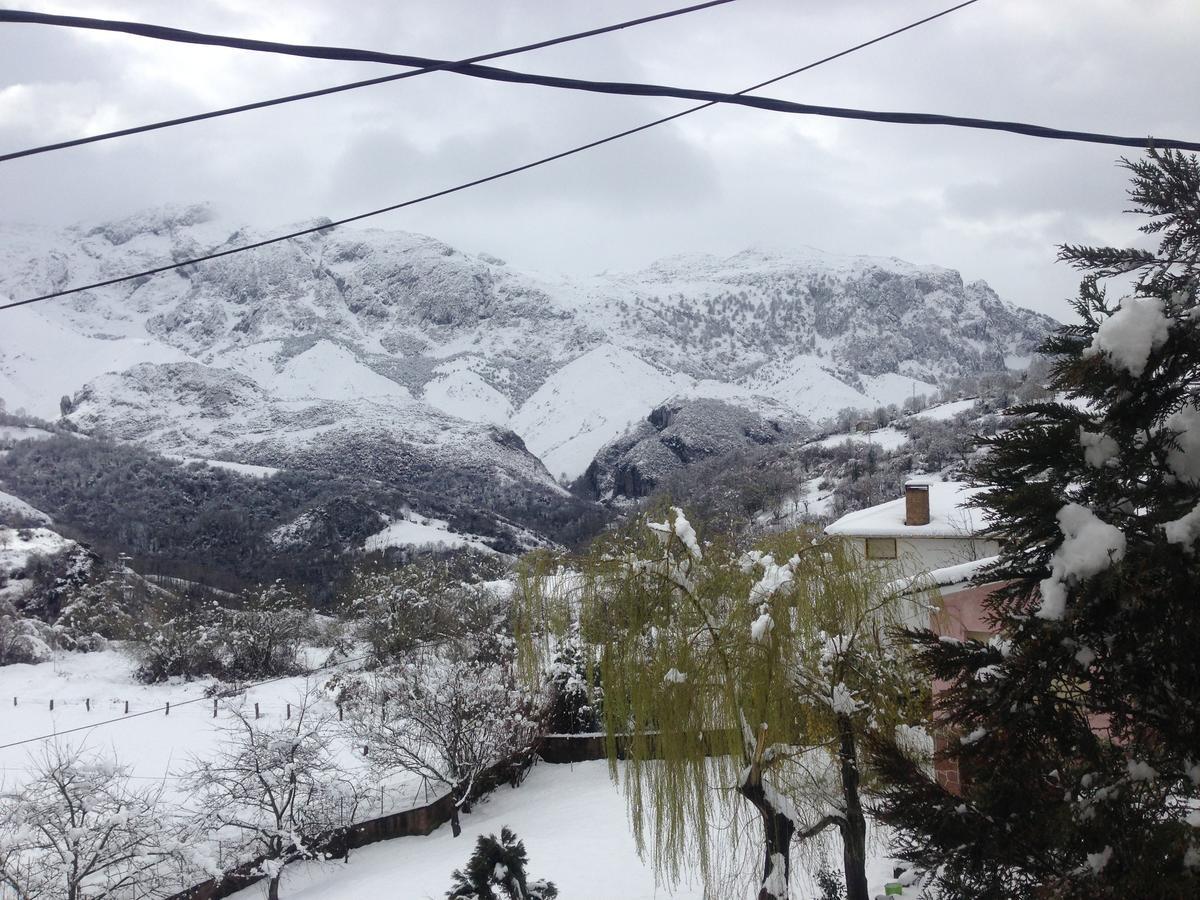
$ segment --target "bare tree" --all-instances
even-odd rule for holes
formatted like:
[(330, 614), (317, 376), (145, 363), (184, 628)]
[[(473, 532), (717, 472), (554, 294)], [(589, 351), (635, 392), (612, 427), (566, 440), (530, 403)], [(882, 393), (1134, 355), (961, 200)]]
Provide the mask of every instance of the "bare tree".
[(281, 875), (288, 862), (318, 857), (323, 840), (354, 821), (360, 792), (354, 778), (343, 771), (334, 754), (334, 730), (332, 717), (315, 707), (319, 696), (314, 688), (307, 688), (293, 708), (293, 718), (275, 727), (256, 720), (241, 707), (229, 707), (234, 722), (226, 729), (226, 739), (212, 758), (194, 758), (184, 783), (195, 793), (197, 828), (220, 839), (221, 833), (235, 832), (242, 857), (258, 861), (258, 873), (268, 878), (268, 900), (278, 900)]
[(132, 789), (127, 768), (78, 748), (53, 743), (30, 759), (31, 778), (0, 793), (0, 894), (12, 889), (18, 898), (61, 898), (65, 900), (138, 900), (169, 894), (170, 838), (165, 838), (158, 789)]
[(369, 747), (375, 764), (384, 771), (401, 771), (420, 777), (428, 790), (450, 790), (455, 803), (451, 824), (455, 837), (462, 832), (458, 814), (470, 800), (479, 776), (487, 769), (532, 747), (537, 731), (528, 696), (516, 685), (510, 653), (508, 658), (474, 658), (457, 645), (423, 649), (411, 662), (386, 669), (377, 674), (372, 691), (351, 707), (352, 728)]

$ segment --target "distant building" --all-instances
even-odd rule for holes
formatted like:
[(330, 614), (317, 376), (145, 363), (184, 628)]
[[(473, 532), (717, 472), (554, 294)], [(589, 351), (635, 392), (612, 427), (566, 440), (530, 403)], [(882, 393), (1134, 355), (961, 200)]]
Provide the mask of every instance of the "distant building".
[[(988, 640), (993, 633), (985, 618), (983, 601), (1002, 583), (973, 584), (971, 580), (999, 554), (999, 542), (987, 536), (982, 514), (966, 504), (982, 489), (957, 482), (915, 481), (906, 484), (904, 497), (844, 515), (825, 529), (826, 534), (852, 540), (864, 558), (893, 569), (914, 597), (936, 587), (942, 603), (932, 613), (914, 601), (912, 613), (913, 624), (927, 625), (946, 638)], [(935, 759), (935, 770), (940, 784), (957, 793), (962, 784), (956, 763)], [(944, 746), (948, 736), (935, 734), (935, 751)], [(946, 683), (934, 682), (934, 693), (946, 689)]]
[(905, 497), (844, 515), (825, 529), (825, 534), (847, 538), (856, 544), (866, 559), (879, 561), (903, 575), (915, 575), (995, 556), (999, 550), (998, 542), (984, 536), (984, 524), (980, 512), (966, 506), (967, 502), (982, 489), (958, 482), (912, 481), (905, 485)]

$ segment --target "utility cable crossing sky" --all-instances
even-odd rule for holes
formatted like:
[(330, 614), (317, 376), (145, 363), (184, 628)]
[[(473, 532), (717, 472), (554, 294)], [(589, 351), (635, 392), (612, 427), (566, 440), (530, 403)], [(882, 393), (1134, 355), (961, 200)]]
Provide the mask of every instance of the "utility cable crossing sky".
[[(736, 0), (710, 0), (702, 3), (500, 51), (475, 56), (465, 59), (375, 78), (337, 85), (329, 87), (113, 131), (1, 154), (0, 162), (26, 157), (205, 120), (397, 81), (437, 71), (458, 69), (465, 65), (515, 55), (609, 33), (731, 3)], [(0, 22), (21, 23), (38, 23), (45, 19), (75, 19), (75, 17), (45, 17), (37, 14), (0, 10)]]
[[(0, 311), (130, 281), (321, 232), (465, 190), (589, 150), (719, 104), (737, 104), (778, 112), (884, 122), (894, 124), (939, 125), (1005, 131), (1031, 137), (1139, 147), (1200, 150), (1200, 142), (1158, 138), (1143, 138), (1066, 130), (1022, 123), (918, 113), (884, 112), (813, 105), (747, 95), (761, 88), (846, 55), (977, 2), (967, 1), (815, 62), (732, 94), (655, 85), (592, 81), (528, 74), (474, 64), (353, 49), (285, 44), (183, 31), (147, 24), (0, 10), (0, 22), (52, 25), (122, 32), (157, 39), (315, 58), (375, 62), (420, 67), (414, 74), (440, 70), (495, 80), (604, 93), (703, 100), (701, 104), (650, 122), (511, 168), (401, 202), (334, 220), (322, 220), (311, 226), (255, 242), (214, 250), (207, 254), (92, 283), (70, 287), (50, 293), (0, 304)], [(703, 4), (686, 10), (702, 9), (714, 4)], [(536, 45), (545, 46), (562, 41), (558, 39)], [(502, 51), (491, 58), (519, 51)], [(582, 34), (601, 33), (604, 28)]]
[[(684, 117), (716, 105), (716, 101), (709, 101), (686, 109), (566, 150), (508, 169), (392, 205), (332, 221), (327, 221), (260, 241), (214, 251), (207, 254), (106, 280), (72, 287), (43, 295), (0, 304), (1, 311), (134, 280), (313, 234), (330, 230), (338, 226), (365, 219), (455, 193), (571, 156)], [(968, 0), (951, 7), (743, 89), (733, 96), (743, 95), (828, 63), (908, 31), (978, 2), (978, 0)]]

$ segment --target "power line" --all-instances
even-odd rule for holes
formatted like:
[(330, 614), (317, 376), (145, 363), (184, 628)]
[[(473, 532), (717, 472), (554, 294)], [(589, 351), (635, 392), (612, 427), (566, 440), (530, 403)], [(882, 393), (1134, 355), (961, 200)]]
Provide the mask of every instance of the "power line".
[[(226, 249), (132, 274), (92, 283), (0, 305), (0, 311), (142, 278), (300, 237), (322, 232), (346, 224), (386, 213), (465, 190), (580, 153), (714, 106), (716, 101), (710, 101), (525, 164), (406, 201), (338, 220), (320, 224), (261, 241)], [(745, 94), (809, 70), (939, 18), (978, 1), (968, 0), (940, 12), (772, 78), (743, 89), (738, 95)]]
[[(674, 17), (732, 2), (734, 0), (711, 0), (703, 3), (509, 49), (476, 56), (444, 64), (425, 66), (414, 70), (285, 96), (147, 124), (31, 148), (0, 155), (0, 162), (205, 120), (405, 79), (436, 71), (453, 70), (465, 65), (528, 52)], [(33, 19), (24, 17), (38, 14), (0, 10), (0, 21), (35, 23)], [(75, 17), (47, 17), (71, 19)]]
[(785, 113), (913, 125), (933, 125), (1003, 131), (1031, 137), (1140, 148), (1154, 147), (1200, 151), (1200, 143), (1181, 139), (1128, 136), (1056, 128), (1026, 123), (929, 113), (913, 113), (824, 106), (766, 98), (662, 85), (588, 80), (520, 72), (488, 66), (350, 48), (289, 44), (193, 32), (142, 23), (33, 13), (0, 11), (0, 20), (121, 32), (148, 38), (311, 58), (374, 62), (408, 66), (437, 68), (468, 76), (509, 83), (529, 84), (578, 91), (628, 96), (663, 97), (732, 104)]

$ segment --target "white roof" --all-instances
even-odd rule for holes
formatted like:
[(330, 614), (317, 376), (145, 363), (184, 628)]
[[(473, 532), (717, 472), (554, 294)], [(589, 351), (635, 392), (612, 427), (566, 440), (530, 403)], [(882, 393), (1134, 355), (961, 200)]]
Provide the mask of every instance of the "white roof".
[(860, 537), (933, 538), (971, 537), (985, 531), (985, 525), (982, 513), (965, 505), (970, 498), (986, 489), (961, 482), (931, 482), (927, 484), (929, 492), (930, 521), (927, 525), (911, 526), (905, 525), (905, 498), (901, 497), (889, 502), (846, 514), (827, 527), (824, 532), (830, 535)]
[(978, 573), (998, 560), (998, 555), (941, 568), (900, 579), (891, 584), (892, 589), (902, 594), (913, 593), (934, 588), (956, 588), (967, 585)]

